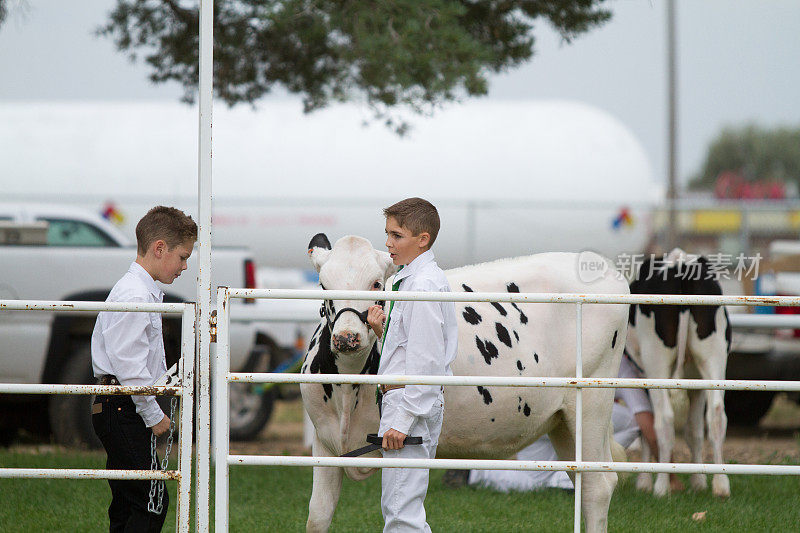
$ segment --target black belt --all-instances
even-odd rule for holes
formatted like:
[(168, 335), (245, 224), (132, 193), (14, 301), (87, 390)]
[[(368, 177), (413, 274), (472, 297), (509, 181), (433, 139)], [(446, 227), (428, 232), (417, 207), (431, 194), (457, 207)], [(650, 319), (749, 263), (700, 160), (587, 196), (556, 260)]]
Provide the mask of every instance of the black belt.
[(121, 385), (115, 375), (102, 375), (98, 377), (98, 385)]
[[(376, 434), (368, 434), (366, 440), (371, 444), (346, 453), (339, 457), (356, 457), (382, 448), (382, 443), (383, 437)], [(415, 437), (407, 436), (404, 440), (404, 445), (418, 445), (422, 444), (422, 437)]]

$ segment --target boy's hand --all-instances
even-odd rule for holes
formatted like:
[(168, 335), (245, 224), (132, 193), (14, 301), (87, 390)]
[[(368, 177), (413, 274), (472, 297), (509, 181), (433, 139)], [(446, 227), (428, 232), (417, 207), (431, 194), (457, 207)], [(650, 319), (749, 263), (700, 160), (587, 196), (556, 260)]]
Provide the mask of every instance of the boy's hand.
[(168, 431), (171, 422), (169, 418), (165, 414), (161, 421), (159, 422), (151, 428), (153, 433), (157, 436), (161, 435)]
[(368, 309), (367, 320), (369, 324), (378, 337), (381, 338), (383, 333), (385, 318), (383, 307), (377, 304), (372, 306)]
[(394, 429), (390, 429), (383, 434), (382, 449), (392, 450), (400, 449), (404, 447), (404, 442), (406, 435)]

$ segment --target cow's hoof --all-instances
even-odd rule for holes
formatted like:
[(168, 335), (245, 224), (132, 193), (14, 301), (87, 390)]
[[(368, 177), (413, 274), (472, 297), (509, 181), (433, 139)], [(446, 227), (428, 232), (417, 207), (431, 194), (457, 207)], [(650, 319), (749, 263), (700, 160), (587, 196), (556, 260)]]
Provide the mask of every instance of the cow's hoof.
[(715, 474), (712, 479), (712, 492), (715, 497), (724, 498), (730, 497), (730, 486), (728, 476), (723, 474)]
[(657, 475), (653, 490), (653, 494), (658, 497), (664, 497), (670, 495), (670, 483), (668, 474), (657, 474)]
[(698, 492), (703, 491), (707, 488), (707, 478), (705, 474), (696, 473), (691, 475), (690, 480), (690, 485), (693, 490)]
[(645, 472), (641, 472), (637, 477), (636, 486), (637, 490), (645, 492), (652, 492), (653, 488), (652, 474)]
[(442, 483), (446, 488), (457, 489), (466, 486), (468, 482), (469, 470), (446, 470), (442, 478)]

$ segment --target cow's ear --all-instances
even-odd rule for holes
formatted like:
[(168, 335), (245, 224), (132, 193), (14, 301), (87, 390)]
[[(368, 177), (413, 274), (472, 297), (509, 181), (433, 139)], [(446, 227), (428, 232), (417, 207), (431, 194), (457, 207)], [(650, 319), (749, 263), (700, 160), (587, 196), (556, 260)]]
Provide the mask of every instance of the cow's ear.
[(308, 254), (312, 264), (318, 273), (322, 266), (328, 258), (331, 252), (331, 245), (329, 240), (324, 233), (319, 233), (312, 238), (308, 246)]
[(396, 273), (398, 269), (397, 265), (394, 264), (389, 253), (382, 251), (375, 250), (375, 252), (379, 264), (384, 271), (384, 279), (388, 279), (392, 275)]

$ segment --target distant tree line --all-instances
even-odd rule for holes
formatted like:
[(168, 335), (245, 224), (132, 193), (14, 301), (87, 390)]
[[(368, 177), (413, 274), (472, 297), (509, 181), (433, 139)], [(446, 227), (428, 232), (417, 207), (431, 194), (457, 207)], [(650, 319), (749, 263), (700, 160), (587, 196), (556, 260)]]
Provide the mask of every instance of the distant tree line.
[(690, 182), (690, 189), (706, 189), (714, 187), (719, 176), (733, 173), (738, 175), (747, 183), (769, 183), (800, 184), (800, 128), (783, 128), (767, 129), (753, 124), (741, 127), (726, 127), (711, 144), (701, 171)]

